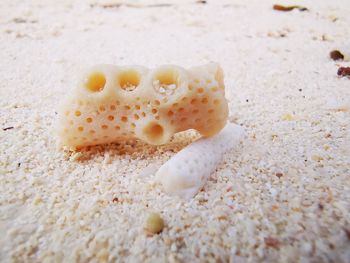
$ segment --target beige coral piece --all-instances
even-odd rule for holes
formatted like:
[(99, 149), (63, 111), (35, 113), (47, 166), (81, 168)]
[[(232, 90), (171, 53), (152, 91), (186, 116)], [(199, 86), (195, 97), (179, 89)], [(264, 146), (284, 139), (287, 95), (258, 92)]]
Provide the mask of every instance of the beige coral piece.
[(58, 145), (73, 148), (91, 145), (109, 143), (131, 138), (138, 138), (150, 144), (157, 145), (167, 143), (175, 133), (194, 128), (204, 136), (211, 136), (219, 132), (225, 125), (228, 115), (228, 105), (225, 96), (223, 77), (223, 72), (219, 65), (213, 63), (207, 65), (191, 68), (187, 70), (177, 66), (171, 65), (162, 66), (152, 70), (139, 66), (120, 67), (111, 65), (96, 65), (85, 73), (77, 88), (65, 100), (59, 112), (59, 119), (57, 127), (58, 139)]

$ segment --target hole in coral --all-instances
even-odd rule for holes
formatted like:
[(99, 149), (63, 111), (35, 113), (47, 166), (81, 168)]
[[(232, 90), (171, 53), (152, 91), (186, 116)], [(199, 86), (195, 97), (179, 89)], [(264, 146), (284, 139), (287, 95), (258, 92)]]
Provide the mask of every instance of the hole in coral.
[(136, 124), (135, 123), (131, 123), (131, 127), (134, 128), (136, 127)]
[(204, 89), (203, 88), (199, 88), (197, 89), (198, 93), (203, 93), (204, 91)]
[(181, 118), (180, 121), (182, 122), (186, 122), (187, 120), (187, 118), (183, 117), (185, 118)]
[(75, 116), (80, 116), (81, 114), (81, 112), (79, 111), (75, 111)]
[(164, 129), (161, 125), (156, 122), (150, 122), (149, 124), (144, 127), (143, 132), (146, 137), (149, 141), (157, 143), (160, 139), (161, 140), (164, 134)]
[(182, 100), (184, 103), (187, 99), (187, 97), (183, 97)]
[(120, 101), (117, 100), (116, 103), (116, 105), (120, 106), (118, 105), (120, 105)]
[(116, 125), (118, 126), (115, 126), (116, 131), (117, 130), (120, 130), (120, 126)]
[(107, 117), (109, 121), (113, 121), (114, 120), (114, 116), (110, 115)]
[(152, 109), (152, 113), (155, 114), (158, 112), (157, 109), (153, 108), (155, 109)]
[(105, 139), (108, 139), (110, 137), (106, 135), (102, 137)]
[(122, 122), (127, 122), (128, 120), (129, 119), (125, 116), (122, 116), (121, 119)]
[(107, 109), (103, 106), (100, 106), (99, 109), (101, 112), (105, 111)]
[(102, 125), (101, 128), (105, 130), (108, 129), (108, 125)]
[(178, 105), (178, 103), (174, 103), (173, 106), (173, 107), (177, 107)]
[(157, 120), (160, 120), (160, 117), (159, 116), (155, 116), (156, 121)]
[(197, 100), (196, 99), (192, 99), (191, 102), (191, 104), (196, 104)]
[(119, 78), (119, 84), (122, 89), (127, 91), (131, 91), (137, 88), (140, 83), (140, 74), (135, 70), (130, 69), (132, 70), (127, 70), (120, 73)]
[(134, 114), (134, 118), (137, 120), (140, 118), (137, 114)]
[(212, 102), (216, 105), (220, 103), (220, 101), (216, 99)]
[(105, 86), (106, 82), (106, 78), (105, 77), (102, 73), (96, 72), (89, 75), (85, 85), (86, 89), (92, 92), (98, 92), (103, 90)]
[(196, 119), (195, 120), (196, 123), (200, 122), (200, 119), (198, 118)]
[(79, 126), (78, 129), (78, 131), (82, 132), (84, 129), (82, 126)]
[(180, 109), (177, 111), (182, 112), (184, 111), (184, 108), (180, 107), (182, 108), (178, 108)]
[(188, 87), (189, 92), (190, 91), (194, 90), (193, 89), (193, 88), (190, 84)]
[(89, 133), (92, 134), (96, 133), (95, 130), (90, 130)]
[(111, 105), (110, 108), (110, 110), (116, 110), (116, 106), (115, 105)]
[(174, 115), (173, 111), (169, 110), (171, 111), (168, 111), (167, 115), (170, 117)]
[(146, 117), (146, 113), (144, 112), (143, 112), (140, 114), (144, 117)]
[(75, 124), (74, 123), (74, 121), (70, 120), (69, 123), (71, 125)]
[(196, 109), (192, 111), (193, 114), (197, 114), (199, 111), (200, 110)]
[(92, 123), (93, 119), (90, 117), (89, 116), (86, 120), (87, 123)]
[(125, 110), (130, 110), (131, 109), (129, 105), (125, 105), (127, 106), (124, 106)]
[(208, 112), (210, 114), (214, 113), (214, 109), (209, 109)]
[(202, 101), (203, 104), (207, 104), (208, 103), (208, 99), (207, 98), (203, 98)]
[(135, 105), (135, 108), (138, 110), (140, 110), (141, 106), (140, 108), (140, 105)]
[(159, 106), (160, 105), (160, 101), (159, 100), (155, 100), (154, 103), (155, 105)]
[(179, 84), (178, 77), (179, 79), (179, 74), (176, 70), (170, 69), (159, 69), (154, 75), (153, 84), (154, 90), (163, 95), (169, 95), (173, 94), (176, 88), (177, 88)]

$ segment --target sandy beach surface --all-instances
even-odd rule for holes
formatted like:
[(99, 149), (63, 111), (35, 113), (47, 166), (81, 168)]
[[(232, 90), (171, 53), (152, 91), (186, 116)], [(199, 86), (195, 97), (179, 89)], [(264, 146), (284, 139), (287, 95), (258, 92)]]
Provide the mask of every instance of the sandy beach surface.
[[(329, 52), (335, 49), (350, 53), (350, 0), (315, 1), (226, 0), (190, 1), (37, 1), (1, 0), (0, 6), (0, 262), (350, 262), (350, 78), (337, 76), (338, 67), (350, 67), (350, 62), (330, 59)], [(168, 159), (194, 139), (187, 133), (179, 135), (169, 144), (156, 148), (139, 142), (93, 147), (82, 152), (69, 152), (56, 149), (54, 131), (58, 105), (68, 91), (74, 88), (83, 69), (95, 64), (142, 65), (153, 67), (164, 64), (175, 64), (186, 67), (204, 64), (211, 61), (219, 62), (225, 71), (226, 96), (229, 101), (230, 121), (243, 126), (247, 134), (240, 147), (230, 151), (200, 193), (189, 201), (166, 195), (155, 181), (155, 172)], [(160, 235), (146, 236), (144, 229), (145, 222), (150, 211), (159, 213), (166, 224)], [(274, 4), (297, 4), (309, 10), (284, 12), (272, 10)]]

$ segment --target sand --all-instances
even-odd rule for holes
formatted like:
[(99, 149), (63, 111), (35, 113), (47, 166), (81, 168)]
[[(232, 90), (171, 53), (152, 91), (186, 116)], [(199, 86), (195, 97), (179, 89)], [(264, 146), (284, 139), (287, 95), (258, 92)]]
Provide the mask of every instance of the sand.
[[(350, 2), (338, 0), (328, 1), (287, 1), (308, 7), (309, 11), (280, 12), (272, 10), (273, 1), (220, 1), (208, 0), (207, 5), (192, 1), (166, 1), (172, 5), (153, 5), (148, 1), (138, 1), (118, 6), (92, 1), (23, 1), (3, 0), (0, 4), (0, 125), (0, 262), (301, 262), (350, 262), (350, 129), (350, 79), (336, 75), (339, 66), (350, 66), (350, 62), (330, 60), (328, 52), (340, 46), (350, 52), (349, 38), (350, 34)], [(74, 87), (82, 69), (100, 63), (123, 65), (138, 64), (150, 67), (170, 63), (188, 67), (209, 62), (218, 61), (224, 69), (227, 96), (230, 109), (230, 121), (243, 126), (247, 134), (240, 147), (230, 151), (204, 188), (196, 197), (188, 201), (166, 195), (155, 181), (155, 172), (162, 164), (194, 139), (186, 133), (176, 137), (169, 145), (153, 147), (137, 142), (96, 147), (75, 153), (56, 150), (53, 129), (58, 105), (66, 93)], [(147, 236), (143, 228), (150, 211), (159, 212), (166, 225), (160, 234)]]

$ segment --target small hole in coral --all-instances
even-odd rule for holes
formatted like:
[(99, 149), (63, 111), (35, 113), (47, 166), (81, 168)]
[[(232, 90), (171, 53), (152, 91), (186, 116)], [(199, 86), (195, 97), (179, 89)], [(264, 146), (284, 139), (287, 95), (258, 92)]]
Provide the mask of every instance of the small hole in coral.
[(211, 114), (214, 113), (214, 109), (209, 109), (208, 112), (209, 113)]
[(98, 92), (103, 90), (105, 86), (106, 82), (106, 80), (105, 76), (101, 73), (95, 72), (97, 73), (92, 73), (88, 78), (86, 82), (85, 86), (89, 91), (94, 92)]
[(113, 121), (114, 120), (114, 116), (110, 115), (109, 114), (108, 119), (109, 121)]
[(100, 106), (99, 109), (101, 112), (105, 111), (106, 110), (104, 106)]
[(120, 101), (117, 100), (116, 103), (116, 105), (120, 105)]
[(174, 119), (173, 121), (172, 119), (170, 123), (173, 125), (175, 123)]
[(191, 104), (194, 104), (198, 101), (196, 99), (192, 99), (191, 102)]
[(120, 126), (115, 126), (116, 131), (117, 130), (120, 130)]
[(140, 110), (141, 106), (140, 108), (140, 105), (135, 105), (135, 108), (138, 110)]
[(122, 116), (121, 119), (122, 122), (127, 122), (128, 120), (129, 119), (125, 116)]
[(159, 116), (155, 116), (156, 121), (157, 120), (160, 120), (160, 117)]
[(187, 99), (187, 97), (183, 97), (182, 100), (184, 103)]
[(203, 93), (204, 91), (204, 89), (203, 88), (199, 88), (197, 89), (198, 93)]
[(112, 110), (116, 110), (116, 106), (115, 105), (111, 105), (110, 108)]
[(174, 115), (173, 111), (169, 110), (171, 111), (168, 111), (167, 115), (170, 117)]
[(88, 139), (86, 137), (82, 137), (82, 140), (85, 141)]
[(200, 110), (196, 109), (192, 111), (193, 114), (197, 114), (199, 111)]
[(136, 124), (135, 123), (131, 123), (131, 127), (134, 128), (136, 127)]
[(74, 121), (70, 120), (69, 123), (71, 125), (75, 124), (74, 123)]
[(125, 105), (127, 106), (124, 106), (125, 110), (130, 110), (131, 109), (129, 105)]
[(106, 135), (102, 137), (105, 139), (108, 139), (110, 137)]
[(180, 107), (182, 108), (178, 108), (180, 109), (177, 111), (182, 112), (184, 111), (184, 108)]
[(216, 99), (212, 102), (216, 105), (220, 103), (219, 100)]
[(102, 125), (101, 128), (105, 130), (106, 129), (108, 129), (108, 126), (106, 125)]
[(75, 111), (75, 116), (80, 116), (81, 114), (81, 112), (79, 111)]
[(173, 106), (173, 107), (177, 107), (178, 105), (178, 103), (174, 103)]
[(88, 117), (86, 120), (87, 123), (90, 123), (94, 120), (90, 117)]
[(200, 122), (200, 119), (195, 119), (196, 124), (197, 123)]
[(207, 104), (208, 103), (208, 99), (207, 98), (203, 98), (202, 101), (203, 104)]
[(160, 106), (160, 101), (159, 100), (155, 100), (154, 103), (154, 104), (158, 106), (159, 104)]
[(155, 114), (158, 112), (157, 109), (153, 108), (155, 109), (152, 109), (152, 113)]
[(181, 118), (180, 121), (182, 122), (186, 122), (187, 120), (187, 118), (183, 117), (185, 118)]
[(96, 133), (95, 130), (90, 130), (89, 133), (92, 134)]
[(79, 126), (78, 129), (78, 131), (82, 132), (84, 129), (82, 126)]
[(137, 88), (140, 82), (140, 78), (141, 78), (140, 74), (135, 70), (127, 70), (122, 72), (121, 72), (119, 76), (119, 84), (122, 89), (127, 91), (131, 91)]
[(146, 113), (144, 112), (143, 112), (140, 114), (144, 117), (146, 117)]
[(134, 114), (134, 118), (137, 120), (140, 118), (137, 114)]
[(190, 91), (194, 90), (193, 89), (193, 88), (190, 84), (188, 87), (189, 92)]

